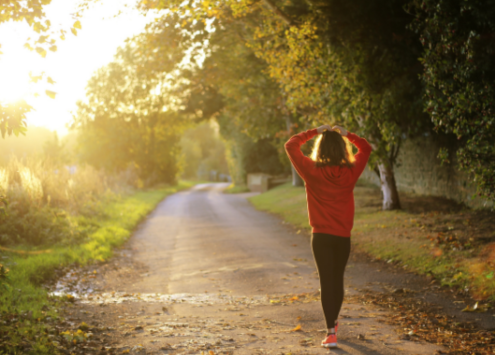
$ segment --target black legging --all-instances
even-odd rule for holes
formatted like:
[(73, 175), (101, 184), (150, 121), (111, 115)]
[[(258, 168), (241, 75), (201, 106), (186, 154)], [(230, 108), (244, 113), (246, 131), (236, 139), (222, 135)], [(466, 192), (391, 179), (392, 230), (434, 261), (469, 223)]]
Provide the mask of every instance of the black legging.
[(344, 294), (344, 272), (350, 253), (350, 237), (343, 237), (320, 233), (313, 233), (311, 241), (312, 249), (320, 280), (321, 290), (321, 300), (327, 328), (333, 328), (338, 317), (343, 302)]

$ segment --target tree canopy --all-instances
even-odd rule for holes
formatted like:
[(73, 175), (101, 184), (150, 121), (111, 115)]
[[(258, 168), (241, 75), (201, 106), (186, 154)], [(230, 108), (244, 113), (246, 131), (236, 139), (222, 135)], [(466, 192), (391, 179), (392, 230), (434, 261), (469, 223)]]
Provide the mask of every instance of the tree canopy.
[[(114, 61), (99, 70), (89, 82), (85, 101), (78, 102), (78, 110), (74, 118), (73, 128), (79, 131), (78, 136), (81, 160), (104, 169), (118, 171), (132, 165), (137, 168), (145, 185), (161, 182), (171, 183), (175, 182), (179, 169), (178, 161), (180, 135), (184, 127), (175, 111), (170, 110), (174, 103), (167, 99), (166, 93), (171, 84), (163, 73), (154, 73), (146, 63), (147, 56), (134, 46), (134, 41), (129, 41), (125, 47), (119, 50)], [(161, 57), (162, 64), (166, 58)]]
[[(435, 129), (455, 134), (459, 140), (460, 148), (457, 152), (459, 166), (473, 177), (477, 184), (479, 195), (495, 200), (495, 118), (495, 68), (492, 61), (495, 53), (495, 38), (493, 34), (495, 27), (495, 9), (491, 1), (464, 0), (442, 1), (424, 0), (411, 2), (410, 10), (417, 16), (411, 27), (419, 33), (424, 50), (422, 61), (424, 68), (422, 79), (426, 87), (425, 97), (426, 109), (435, 125)], [(442, 150), (440, 156), (445, 160), (449, 159), (448, 150)]]
[[(246, 113), (240, 120), (243, 125), (257, 129), (264, 126), (261, 122), (283, 122), (284, 118), (301, 122), (300, 127), (309, 127), (330, 121), (343, 124), (368, 138), (376, 148), (373, 163), (379, 168), (385, 197), (384, 209), (400, 208), (393, 170), (402, 139), (427, 132), (430, 128), (429, 120), (422, 110), (422, 86), (418, 76), (422, 69), (417, 59), (422, 51), (418, 36), (406, 28), (413, 17), (403, 10), (404, 0), (354, 1), (328, 0), (316, 3), (303, 1), (279, 2), (265, 0), (261, 2), (237, 1), (192, 3), (186, 6), (174, 1), (149, 1), (141, 3), (144, 8), (169, 8), (179, 14), (183, 26), (186, 22), (207, 24), (224, 35), (215, 43), (212, 36), (211, 53), (218, 53), (218, 48), (230, 41), (231, 54), (227, 51), (228, 66), (215, 57), (216, 79), (220, 72), (231, 81), (224, 80), (219, 90), (228, 99), (224, 92), (239, 94), (236, 101)], [(242, 57), (237, 51), (239, 41), (259, 60), (262, 75), (241, 82), (236, 79), (251, 68), (239, 71), (243, 67), (228, 55)], [(276, 90), (267, 90), (278, 99), (271, 99), (269, 95), (258, 95), (259, 101), (253, 100), (249, 106), (242, 102), (253, 97), (243, 89), (248, 80), (252, 89), (260, 77), (266, 82), (265, 87), (272, 85)], [(249, 60), (250, 67), (256, 67), (256, 61)], [(266, 110), (262, 114), (258, 107)]]

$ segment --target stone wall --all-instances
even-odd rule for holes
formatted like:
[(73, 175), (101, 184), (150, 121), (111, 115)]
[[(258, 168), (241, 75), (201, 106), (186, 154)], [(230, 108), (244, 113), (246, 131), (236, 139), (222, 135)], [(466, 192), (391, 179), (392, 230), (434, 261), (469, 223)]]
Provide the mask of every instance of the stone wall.
[[(453, 148), (451, 154), (451, 163), (442, 165), (437, 157), (440, 147), (446, 142), (437, 136), (428, 136), (404, 140), (398, 158), (398, 164), (395, 168), (395, 174), (397, 185), (399, 191), (416, 193), (422, 195), (442, 196), (460, 202), (462, 202), (471, 207), (484, 207), (493, 205), (484, 200), (479, 198), (473, 198), (476, 189), (465, 173), (461, 172), (456, 169), (455, 153)], [(376, 173), (367, 167), (363, 173), (362, 178), (374, 184), (380, 186), (380, 181)]]

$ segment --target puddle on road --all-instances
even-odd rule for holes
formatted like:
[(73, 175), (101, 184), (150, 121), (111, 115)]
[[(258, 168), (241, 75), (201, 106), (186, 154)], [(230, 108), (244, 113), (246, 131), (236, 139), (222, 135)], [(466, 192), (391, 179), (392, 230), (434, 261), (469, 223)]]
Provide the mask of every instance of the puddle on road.
[(186, 293), (170, 294), (148, 293), (127, 293), (123, 292), (93, 293), (79, 293), (73, 292), (67, 293), (63, 291), (55, 291), (50, 294), (56, 296), (63, 296), (69, 294), (75, 298), (81, 303), (88, 304), (115, 304), (135, 302), (157, 303), (166, 304), (179, 304), (183, 303), (187, 304), (202, 305), (227, 304), (232, 305), (252, 305), (269, 304), (271, 300), (266, 296), (255, 296), (251, 297), (226, 295), (220, 294), (192, 294)]

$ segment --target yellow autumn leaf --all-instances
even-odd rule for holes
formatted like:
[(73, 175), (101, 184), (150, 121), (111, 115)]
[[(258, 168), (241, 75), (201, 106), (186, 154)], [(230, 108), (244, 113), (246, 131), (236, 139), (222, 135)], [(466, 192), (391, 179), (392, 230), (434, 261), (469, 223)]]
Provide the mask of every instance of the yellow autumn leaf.
[(38, 53), (39, 54), (44, 58), (45, 58), (47, 53), (46, 50), (40, 47), (36, 47), (36, 50)]
[(77, 30), (75, 28), (71, 28), (71, 32), (76, 36), (77, 36)]
[(55, 84), (55, 82), (51, 77), (47, 77), (47, 82), (50, 84)]
[(73, 26), (73, 27), (78, 29), (82, 29), (80, 21), (79, 20), (75, 22)]
[(32, 72), (29, 72), (30, 80), (31, 82), (36, 83), (43, 78), (44, 72), (43, 72), (39, 75), (33, 75)]
[(52, 91), (48, 90), (45, 91), (45, 92), (47, 96), (51, 97), (49, 98), (55, 99), (56, 95), (56, 93)]
[(291, 330), (292, 332), (301, 331), (302, 329), (301, 325), (299, 323), (296, 327)]

